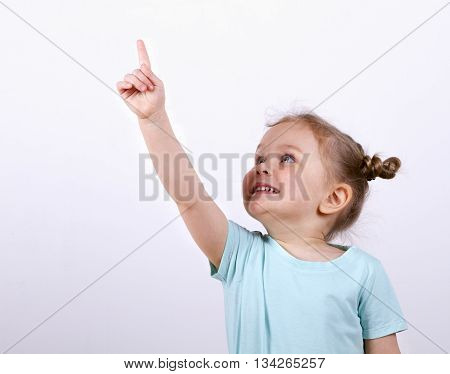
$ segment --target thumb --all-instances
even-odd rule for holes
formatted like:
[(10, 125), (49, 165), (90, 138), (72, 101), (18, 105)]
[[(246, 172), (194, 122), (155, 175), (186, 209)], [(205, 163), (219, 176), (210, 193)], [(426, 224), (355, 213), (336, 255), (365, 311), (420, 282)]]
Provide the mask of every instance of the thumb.
[(162, 86), (163, 84), (160, 78), (144, 63), (143, 63), (140, 68), (143, 73), (150, 79), (155, 86)]

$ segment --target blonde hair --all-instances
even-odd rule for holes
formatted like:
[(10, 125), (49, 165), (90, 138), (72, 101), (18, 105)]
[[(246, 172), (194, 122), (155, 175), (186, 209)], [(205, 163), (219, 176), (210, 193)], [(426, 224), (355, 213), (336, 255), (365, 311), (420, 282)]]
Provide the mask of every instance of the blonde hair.
[(332, 227), (323, 239), (328, 242), (335, 238), (338, 233), (342, 233), (353, 225), (360, 215), (369, 192), (368, 181), (373, 180), (377, 177), (385, 179), (393, 179), (401, 165), (400, 159), (396, 157), (390, 157), (383, 161), (379, 157), (380, 153), (376, 153), (371, 157), (366, 154), (362, 146), (349, 136), (313, 112), (302, 112), (295, 114), (287, 114), (273, 123), (268, 123), (265, 127), (272, 127), (284, 122), (300, 122), (310, 129), (318, 143), (320, 156), (326, 172), (326, 183), (330, 186), (334, 183), (347, 183), (352, 189), (352, 199), (338, 215)]

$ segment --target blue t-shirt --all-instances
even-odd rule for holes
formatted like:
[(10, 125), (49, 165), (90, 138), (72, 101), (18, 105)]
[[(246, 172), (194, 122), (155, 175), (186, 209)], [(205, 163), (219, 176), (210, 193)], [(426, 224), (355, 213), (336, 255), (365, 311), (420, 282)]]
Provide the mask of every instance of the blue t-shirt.
[(328, 243), (346, 251), (334, 260), (325, 262), (304, 261), (293, 256), (271, 237), (258, 231), (251, 231), (228, 219), (228, 231), (223, 256), (218, 269), (209, 261), (212, 276), (223, 284), (227, 340), (229, 353), (364, 353), (363, 339), (373, 339), (406, 330), (407, 326), (391, 283), (380, 261), (356, 246), (345, 246)]

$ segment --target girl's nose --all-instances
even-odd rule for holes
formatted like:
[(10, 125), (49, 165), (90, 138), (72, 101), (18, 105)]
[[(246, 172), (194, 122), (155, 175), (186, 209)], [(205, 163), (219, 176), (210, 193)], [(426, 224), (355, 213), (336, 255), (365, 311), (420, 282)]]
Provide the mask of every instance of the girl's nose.
[(270, 174), (269, 168), (267, 166), (268, 163), (264, 162), (262, 162), (256, 165), (256, 172), (258, 175), (263, 174)]

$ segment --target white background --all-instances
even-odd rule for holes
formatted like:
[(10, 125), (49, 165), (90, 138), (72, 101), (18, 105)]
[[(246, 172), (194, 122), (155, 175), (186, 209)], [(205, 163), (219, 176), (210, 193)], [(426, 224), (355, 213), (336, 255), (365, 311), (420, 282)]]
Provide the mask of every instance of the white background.
[[(1, 42), (0, 211), (0, 350), (12, 353), (227, 353), (222, 285), (210, 277), (208, 261), (190, 236), (178, 212), (176, 205), (161, 194), (155, 202), (139, 200), (139, 154), (148, 152), (134, 116), (115, 93), (115, 83), (138, 66), (136, 40), (142, 38), (146, 43), (154, 71), (165, 83), (169, 117), (180, 141), (191, 150), (195, 165), (201, 154), (253, 153), (270, 116), (300, 106), (312, 108), (348, 81), (444, 5), (444, 1), (281, 1), (47, 1), (4, 0), (0, 6)], [(397, 335), (402, 353), (441, 353), (450, 349), (449, 254), (448, 234), (449, 187), (449, 52), (448, 43), (450, 10), (448, 6), (315, 110), (360, 143), (371, 154), (381, 151), (382, 157), (399, 156), (403, 167), (393, 180), (376, 179), (370, 183), (371, 194), (358, 223), (353, 228), (349, 240), (381, 260), (393, 284), (406, 319), (411, 323), (408, 330)], [(227, 216), (251, 230), (265, 231), (262, 225), (245, 213), (241, 196), (242, 171), (237, 160), (228, 170), (223, 159), (212, 173), (220, 188), (214, 197)], [(169, 225), (95, 283), (91, 283), (171, 221)], [(41, 32), (79, 63), (75, 62), (38, 32)], [(212, 193), (212, 185), (204, 179), (206, 188)]]

